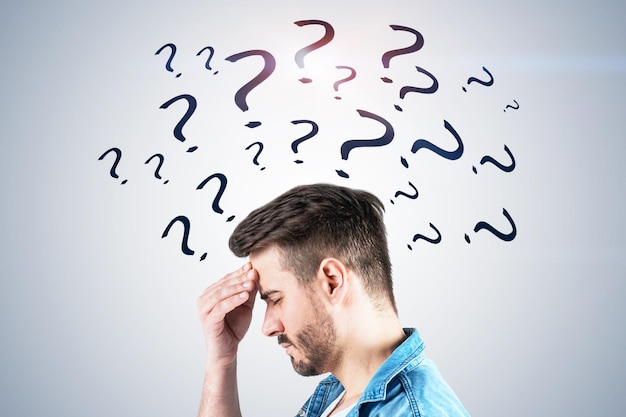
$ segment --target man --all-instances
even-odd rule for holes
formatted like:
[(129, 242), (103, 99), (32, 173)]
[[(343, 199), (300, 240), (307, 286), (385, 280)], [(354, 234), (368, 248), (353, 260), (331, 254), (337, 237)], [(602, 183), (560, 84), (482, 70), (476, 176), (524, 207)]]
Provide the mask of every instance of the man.
[(207, 346), (207, 360), (199, 417), (241, 416), (238, 396), (236, 374), (237, 347), (248, 329), (257, 292), (267, 305), (262, 331), (266, 336), (275, 337), (290, 357), (295, 371), (305, 376), (329, 373), (298, 413), (301, 417), (378, 416), (468, 416), (467, 412), (432, 362), (422, 352), (424, 346), (416, 329), (403, 329), (399, 322), (392, 288), (391, 267), (383, 218), (384, 207), (378, 198), (367, 192), (326, 184), (316, 184), (296, 187), (254, 211), (237, 226), (230, 238), (229, 245), (234, 254), (241, 257), (249, 256), (249, 262), (206, 289), (197, 302)]

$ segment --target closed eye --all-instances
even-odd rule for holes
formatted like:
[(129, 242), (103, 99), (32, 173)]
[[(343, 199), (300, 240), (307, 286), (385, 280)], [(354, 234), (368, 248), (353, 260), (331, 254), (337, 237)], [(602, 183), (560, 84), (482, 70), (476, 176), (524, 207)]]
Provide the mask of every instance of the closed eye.
[(272, 291), (268, 291), (260, 294), (260, 298), (268, 303), (270, 303), (274, 305), (278, 304), (282, 299), (283, 298), (278, 295), (280, 295), (279, 291), (273, 290)]

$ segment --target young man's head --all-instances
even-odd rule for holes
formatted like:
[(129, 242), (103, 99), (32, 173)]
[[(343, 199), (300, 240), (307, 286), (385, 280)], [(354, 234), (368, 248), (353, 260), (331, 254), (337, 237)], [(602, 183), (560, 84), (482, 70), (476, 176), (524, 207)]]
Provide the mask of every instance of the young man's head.
[(279, 249), (281, 266), (292, 273), (303, 287), (307, 287), (315, 277), (323, 259), (331, 257), (339, 260), (358, 275), (366, 292), (376, 305), (381, 305), (375, 301), (386, 300), (395, 310), (391, 273), (385, 226), (383, 220), (384, 206), (378, 198), (369, 192), (328, 184), (313, 184), (295, 187), (249, 214), (235, 229), (229, 240), (229, 246), (235, 255), (243, 257), (272, 246)]

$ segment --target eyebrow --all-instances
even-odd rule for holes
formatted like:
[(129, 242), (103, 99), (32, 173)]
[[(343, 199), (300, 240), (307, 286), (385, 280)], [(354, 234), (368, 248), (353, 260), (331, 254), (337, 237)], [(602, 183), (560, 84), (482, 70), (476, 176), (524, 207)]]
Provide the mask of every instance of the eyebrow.
[(280, 292), (277, 290), (271, 290), (260, 294), (260, 298), (263, 300), (265, 300), (269, 298), (272, 295)]

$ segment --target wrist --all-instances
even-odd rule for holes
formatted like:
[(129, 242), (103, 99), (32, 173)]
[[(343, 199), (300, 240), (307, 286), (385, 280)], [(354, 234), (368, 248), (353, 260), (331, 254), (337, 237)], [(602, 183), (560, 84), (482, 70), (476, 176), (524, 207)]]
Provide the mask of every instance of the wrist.
[(224, 356), (217, 358), (213, 356), (207, 355), (205, 366), (205, 371), (213, 373), (224, 373), (235, 372), (237, 367), (237, 355), (229, 356)]

